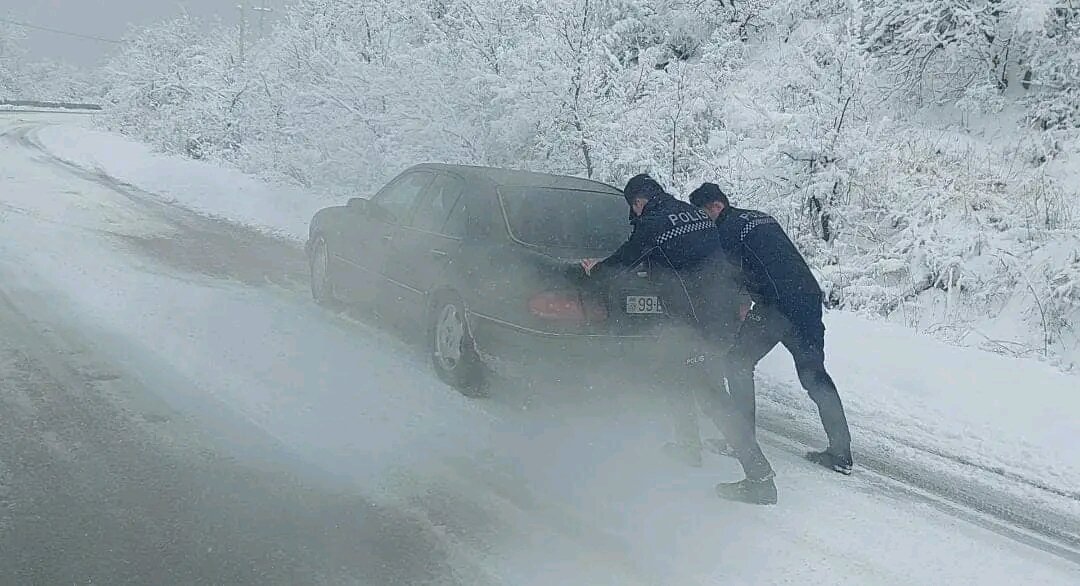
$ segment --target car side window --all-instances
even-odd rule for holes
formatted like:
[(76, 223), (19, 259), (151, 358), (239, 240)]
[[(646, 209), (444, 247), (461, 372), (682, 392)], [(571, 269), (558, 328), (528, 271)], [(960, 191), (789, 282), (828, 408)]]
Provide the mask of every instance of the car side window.
[(412, 226), (418, 229), (435, 233), (441, 233), (448, 218), (463, 190), (464, 184), (461, 180), (451, 176), (439, 174), (427, 190), (413, 218)]
[(396, 223), (407, 223), (411, 217), (411, 213), (419, 198), (432, 179), (432, 174), (425, 172), (412, 172), (400, 178), (378, 194), (373, 200), (380, 208), (391, 215), (390, 220)]
[(476, 238), (486, 237), (490, 234), (492, 226), (492, 212), (491, 201), (478, 192), (469, 190), (459, 198), (442, 231), (446, 235), (462, 238), (468, 236)]

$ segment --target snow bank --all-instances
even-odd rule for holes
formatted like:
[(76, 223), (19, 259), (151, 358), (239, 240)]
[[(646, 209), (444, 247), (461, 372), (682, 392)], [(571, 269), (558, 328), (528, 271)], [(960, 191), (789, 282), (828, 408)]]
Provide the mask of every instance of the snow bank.
[(217, 217), (297, 241), (306, 240), (309, 220), (319, 208), (337, 203), (332, 200), (295, 187), (271, 185), (235, 170), (215, 164), (155, 153), (149, 146), (114, 133), (99, 131), (73, 125), (47, 126), (34, 134), (40, 145), (59, 158), (80, 167), (98, 172), (142, 190), (156, 194), (169, 202), (210, 216)]
[[(1080, 450), (1075, 449), (1075, 439), (1080, 436), (1080, 376), (1062, 373), (1039, 361), (1004, 356), (973, 348), (955, 347), (911, 329), (870, 320), (845, 312), (828, 313), (827, 363), (844, 397), (855, 432), (856, 450), (904, 447), (944, 457), (1065, 494), (1074, 494), (1080, 484)], [(50, 126), (36, 133), (41, 144), (56, 156), (162, 196), (178, 205), (298, 240), (305, 238), (309, 219), (316, 209), (334, 202), (297, 189), (271, 186), (236, 171), (210, 163), (153, 153), (147, 146), (111, 133), (70, 126)], [(798, 418), (814, 418), (814, 407), (797, 382), (791, 360), (784, 350), (777, 349), (761, 364), (762, 396), (774, 409)]]
[[(986, 471), (1076, 497), (1080, 481), (1080, 452), (1074, 448), (1080, 433), (1080, 376), (1060, 372), (1044, 363), (1028, 359), (1012, 358), (972, 348), (956, 347), (901, 326), (870, 321), (847, 312), (830, 312), (826, 318), (827, 364), (841, 392), (852, 425), (856, 450), (903, 447), (976, 466)], [(785, 409), (802, 411), (805, 418), (816, 417), (814, 406), (801, 390), (789, 355), (781, 347), (769, 355), (758, 368), (764, 380), (762, 396)]]

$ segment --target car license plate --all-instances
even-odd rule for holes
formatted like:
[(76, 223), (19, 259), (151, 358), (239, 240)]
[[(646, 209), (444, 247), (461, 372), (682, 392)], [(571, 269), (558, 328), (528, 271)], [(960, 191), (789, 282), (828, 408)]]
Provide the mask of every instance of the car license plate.
[(658, 296), (637, 296), (631, 295), (626, 297), (626, 313), (631, 314), (663, 314), (663, 309)]

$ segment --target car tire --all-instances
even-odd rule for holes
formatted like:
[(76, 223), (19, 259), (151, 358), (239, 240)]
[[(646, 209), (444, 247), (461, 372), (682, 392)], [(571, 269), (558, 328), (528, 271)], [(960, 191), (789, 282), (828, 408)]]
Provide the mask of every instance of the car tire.
[(318, 236), (312, 246), (309, 261), (311, 293), (314, 300), (321, 306), (336, 306), (337, 299), (329, 262), (330, 255), (327, 243), (323, 237)]
[(485, 368), (478, 352), (466, 318), (465, 307), (460, 297), (452, 294), (443, 294), (437, 296), (431, 306), (428, 329), (428, 338), (433, 367), (440, 378), (468, 397), (486, 397), (485, 380)]

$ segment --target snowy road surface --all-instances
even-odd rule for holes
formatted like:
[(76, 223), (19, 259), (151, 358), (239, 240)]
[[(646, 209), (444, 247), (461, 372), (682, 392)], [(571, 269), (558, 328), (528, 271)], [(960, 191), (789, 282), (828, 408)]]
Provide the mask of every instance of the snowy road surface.
[(433, 377), (421, 351), (367, 322), (319, 308), (308, 299), (302, 255), (296, 245), (192, 214), (104, 177), (66, 167), (18, 139), (56, 116), (0, 115), (0, 358), (0, 583), (456, 584), (985, 583), (1074, 584), (1080, 577), (1076, 560), (1015, 532), (990, 530), (973, 515), (951, 515), (931, 497), (870, 471), (845, 478), (810, 467), (797, 456), (800, 449), (772, 436), (766, 448), (779, 472), (780, 505), (763, 509), (721, 502), (711, 496), (714, 482), (739, 477), (731, 461), (710, 458), (703, 469), (687, 469), (662, 459), (657, 448), (669, 436), (660, 396), (601, 372), (560, 383), (500, 382), (491, 401), (468, 401)]

